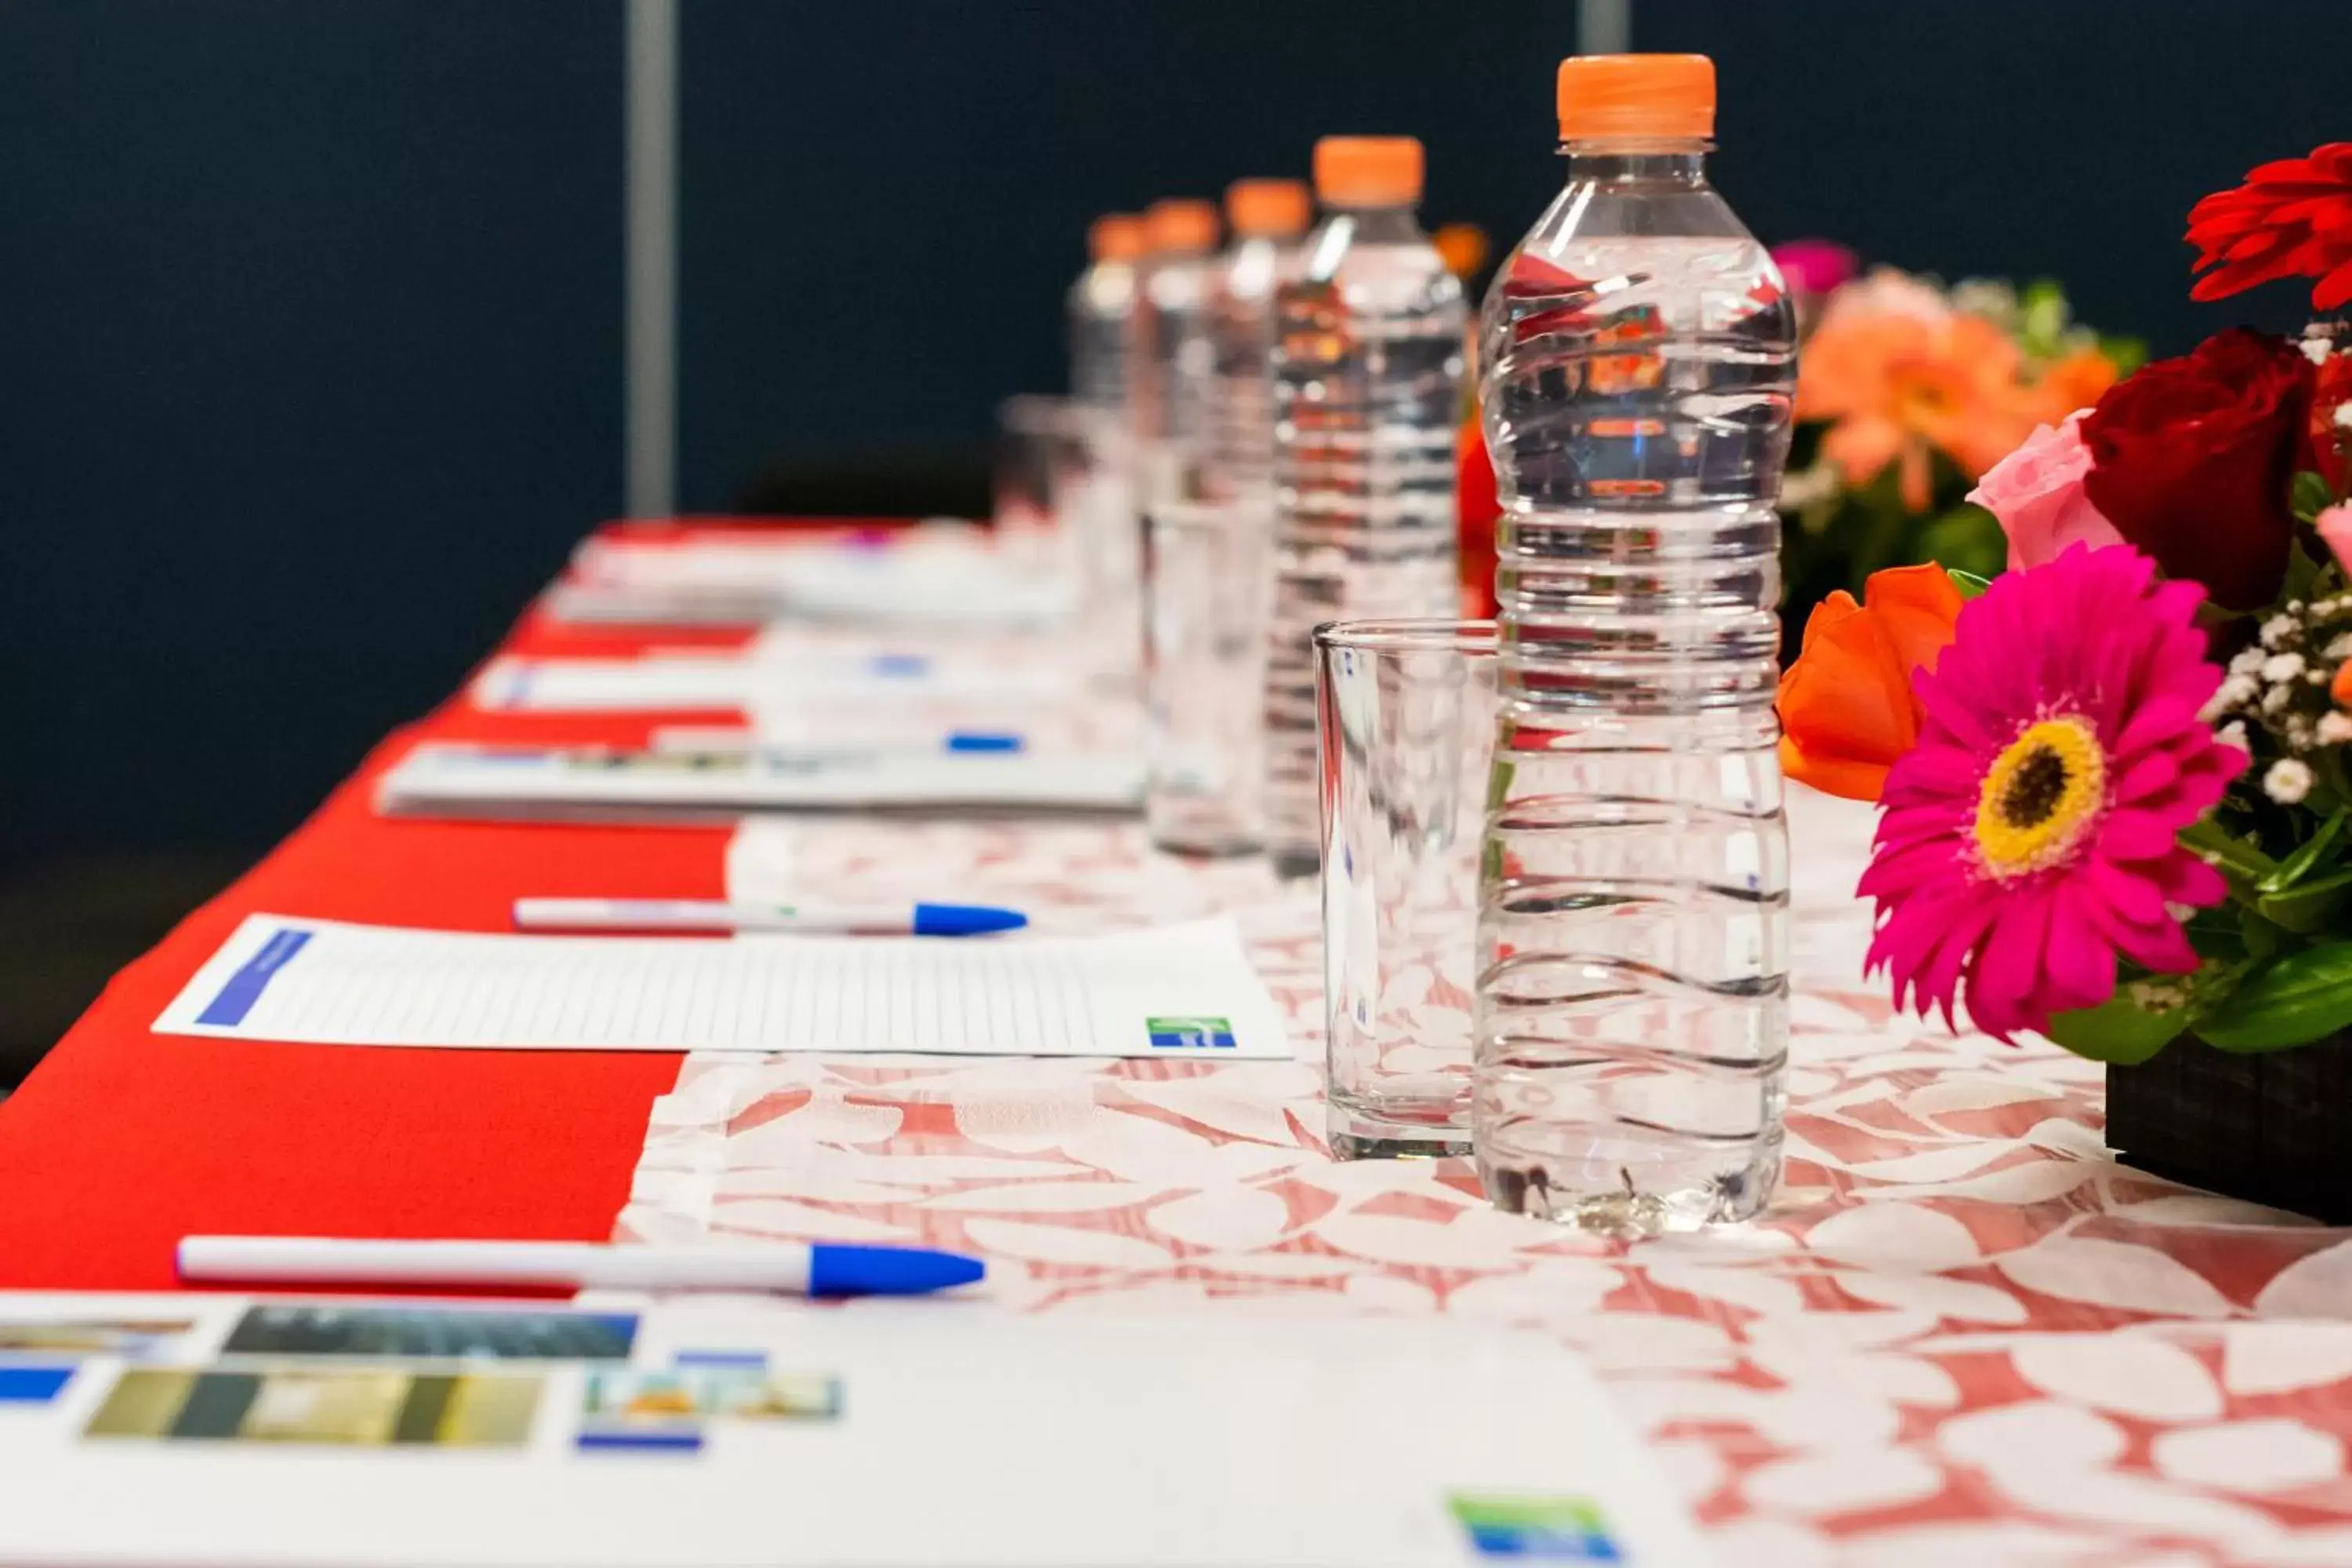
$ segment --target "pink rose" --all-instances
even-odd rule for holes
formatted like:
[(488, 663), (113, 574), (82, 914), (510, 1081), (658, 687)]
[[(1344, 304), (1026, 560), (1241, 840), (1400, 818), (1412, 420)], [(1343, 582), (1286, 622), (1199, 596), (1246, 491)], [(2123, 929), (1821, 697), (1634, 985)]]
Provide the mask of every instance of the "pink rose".
[(2348, 573), (2352, 573), (2352, 502), (2340, 502), (2320, 511), (2314, 520), (2315, 526), (2339, 564)]
[(2039, 425), (2022, 445), (1988, 470), (1966, 499), (1992, 511), (2009, 540), (2009, 570), (2025, 570), (2049, 563), (2068, 546), (2080, 542), (2095, 550), (2123, 542), (2121, 534), (2087, 498), (2084, 482), (2094, 462), (2078, 429), (2085, 413), (2078, 410), (2056, 428)]

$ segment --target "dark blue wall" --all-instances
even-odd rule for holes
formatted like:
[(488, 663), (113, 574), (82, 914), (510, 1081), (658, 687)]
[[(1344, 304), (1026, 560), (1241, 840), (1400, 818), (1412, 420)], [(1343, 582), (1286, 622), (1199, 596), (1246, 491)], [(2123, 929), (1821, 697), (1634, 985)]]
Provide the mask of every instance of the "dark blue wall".
[[(0, 857), (88, 844), (261, 843), (285, 830), (386, 729), (443, 696), (584, 529), (619, 505), (622, 28), (619, 0), (5, 0), (0, 16)], [(1551, 68), (1574, 42), (1570, 0), (683, 0), (683, 500), (722, 508), (764, 459), (865, 447), (976, 442), (1003, 395), (1060, 383), (1059, 303), (1088, 216), (1168, 193), (1214, 194), (1235, 174), (1298, 172), (1325, 131), (1417, 132), (1430, 143), (1430, 216), (1475, 219), (1507, 244), (1552, 194)], [(2257, 162), (2352, 133), (2342, 75), (2341, 0), (2276, 0), (2234, 9), (2183, 0), (1636, 0), (1639, 47), (1711, 50), (1723, 67), (1722, 184), (1764, 236), (1834, 235), (1883, 259), (1947, 271), (2062, 276), (2092, 321), (2176, 351), (2240, 315), (2294, 325), (2292, 288), (2243, 305), (2190, 306), (2179, 230), (2189, 202)]]
[(387, 729), (444, 696), (586, 527), (617, 508), (620, 486), (620, 13), (617, 0), (11, 0), (0, 9), (0, 482), (6, 544), (0, 581), (0, 692), (7, 735), (0, 766), (0, 844), (12, 858), (95, 844), (264, 843), (291, 826)]

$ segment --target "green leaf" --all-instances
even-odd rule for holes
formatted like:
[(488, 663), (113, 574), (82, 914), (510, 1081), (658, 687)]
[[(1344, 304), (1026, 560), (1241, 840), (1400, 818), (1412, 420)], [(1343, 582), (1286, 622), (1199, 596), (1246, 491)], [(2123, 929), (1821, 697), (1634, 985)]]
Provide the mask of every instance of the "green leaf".
[(2325, 571), (2323, 563), (2314, 559), (2295, 539), (2290, 539), (2286, 569), (2279, 596), (2280, 601), (2301, 601), (2307, 603), (2318, 595), (2317, 589)]
[(2045, 1032), (2053, 1041), (2076, 1055), (2102, 1062), (2133, 1066), (2147, 1060), (2185, 1030), (2190, 1019), (2190, 1008), (2182, 1007), (2162, 1012), (2147, 1011), (2121, 993), (2098, 1007), (2058, 1014), (2051, 1017)]
[(2315, 832), (2256, 884), (2257, 893), (2271, 895), (2287, 890), (2318, 866), (2346, 826), (2346, 813), (2339, 807), (2328, 816)]
[(1990, 586), (1990, 580), (1968, 572), (1947, 568), (1947, 573), (1963, 600), (1971, 600), (1982, 595)]
[(2318, 472), (2305, 470), (2294, 474), (2290, 488), (2290, 508), (2296, 520), (2308, 522), (2335, 502), (2334, 493), (2327, 480)]
[(2199, 1035), (2219, 1049), (2255, 1053), (2307, 1044), (2352, 1026), (2352, 942), (2335, 942), (2306, 948), (2278, 959), (2250, 975), (2221, 1006), (2198, 1023)]
[(2254, 907), (2262, 916), (2290, 931), (2307, 935), (2327, 929), (2352, 897), (2352, 868), (2347, 868), (2274, 894), (2257, 896)]
[(2232, 895), (2250, 901), (2256, 896), (2255, 886), (2276, 870), (2276, 862), (2257, 847), (2235, 837), (2209, 816), (2182, 830), (2178, 837), (2183, 845), (2216, 865), (2231, 883)]

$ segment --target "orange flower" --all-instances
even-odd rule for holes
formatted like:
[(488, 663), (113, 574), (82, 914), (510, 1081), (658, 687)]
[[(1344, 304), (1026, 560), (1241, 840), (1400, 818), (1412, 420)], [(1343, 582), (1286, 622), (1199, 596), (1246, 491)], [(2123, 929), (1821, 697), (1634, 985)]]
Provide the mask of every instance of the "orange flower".
[(1798, 419), (1832, 421), (1821, 449), (1853, 486), (1866, 485), (1892, 465), (1899, 465), (1902, 498), (1910, 510), (1922, 512), (1932, 503), (1930, 456), (1940, 449), (1973, 479), (2017, 447), (2036, 423), (2033, 406), (2021, 394), (2020, 349), (1996, 324), (1979, 316), (1956, 312), (1940, 316), (1907, 310), (1832, 310), (1816, 330), (1801, 361), (1795, 410)]
[(2033, 389), (2036, 422), (2057, 426), (2075, 411), (2090, 408), (2119, 379), (2116, 365), (2095, 346), (2085, 346), (2073, 351), (2049, 365)]
[(1776, 701), (1783, 730), (1779, 753), (1785, 776), (1843, 798), (1876, 801), (1889, 769), (1917, 740), (1922, 711), (1910, 684), (1914, 668), (1931, 668), (1950, 639), (1963, 599), (1944, 568), (1930, 564), (1885, 569), (1868, 577), (1862, 604), (1841, 589), (1815, 607), (1805, 627), (1801, 653), (1782, 675)]

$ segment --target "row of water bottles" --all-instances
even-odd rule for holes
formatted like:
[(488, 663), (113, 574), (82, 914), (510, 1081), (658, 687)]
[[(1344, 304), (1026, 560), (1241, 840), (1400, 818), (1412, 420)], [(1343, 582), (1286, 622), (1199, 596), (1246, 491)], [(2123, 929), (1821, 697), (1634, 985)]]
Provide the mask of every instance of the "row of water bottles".
[[(1417, 220), (1424, 153), (1412, 137), (1327, 137), (1314, 148), (1314, 189), (1283, 178), (1236, 181), (1226, 196), (1231, 244), (1217, 250), (1218, 213), (1205, 201), (1163, 200), (1139, 219), (1105, 218), (1094, 229), (1095, 261), (1072, 291), (1073, 389), (1102, 460), (1092, 464), (1095, 548), (1114, 555), (1097, 581), (1121, 586), (1130, 563), (1147, 591), (1139, 597), (1151, 764), (1150, 830), (1163, 848), (1213, 856), (1267, 852), (1286, 876), (1311, 875), (1318, 866), (1315, 689), (1308, 646), (1317, 624), (1365, 616), (1442, 616), (1456, 608), (1454, 439), (1463, 413), (1466, 315), (1461, 285)], [(1124, 595), (1112, 588), (1100, 631), (1118, 642)]]
[[(1314, 629), (1319, 623), (1456, 616), (1454, 470), (1466, 365), (1475, 365), (1477, 406), (1500, 498), (1491, 737), (1477, 737), (1486, 787), (1473, 812), (1462, 958), (1477, 1002), (1451, 1100), (1420, 1114), (1443, 1124), (1432, 1152), (1474, 1145), (1489, 1194), (1506, 1207), (1608, 1228), (1650, 1229), (1747, 1216), (1761, 1206), (1777, 1172), (1788, 1021), (1787, 851), (1775, 747), (1777, 492), (1790, 437), (1795, 351), (1792, 310), (1769, 258), (1707, 183), (1715, 72), (1702, 56), (1614, 56), (1563, 61), (1556, 82), (1567, 183), (1495, 277), (1472, 342), (1461, 288), (1417, 223), (1423, 150), (1411, 138), (1328, 138), (1314, 150), (1316, 222), (1298, 186), (1244, 181), (1230, 193), (1231, 244), (1214, 251), (1215, 214), (1202, 203), (1161, 203), (1139, 224), (1107, 220), (1073, 299), (1074, 391), (1089, 424), (1085, 530), (1097, 556), (1096, 634), (1134, 642), (1139, 610), (1151, 750), (1150, 831), (1162, 847), (1198, 853), (1264, 852), (1287, 876), (1314, 872), (1330, 838), (1336, 757), (1318, 758)], [(1388, 816), (1379, 853), (1402, 865), (1454, 852), (1405, 801), (1381, 802), (1379, 774), (1353, 808)], [(1387, 911), (1356, 927), (1385, 942), (1410, 923)], [(1357, 1143), (1411, 1152), (1410, 1126)], [(1360, 982), (1327, 956), (1334, 994)]]

